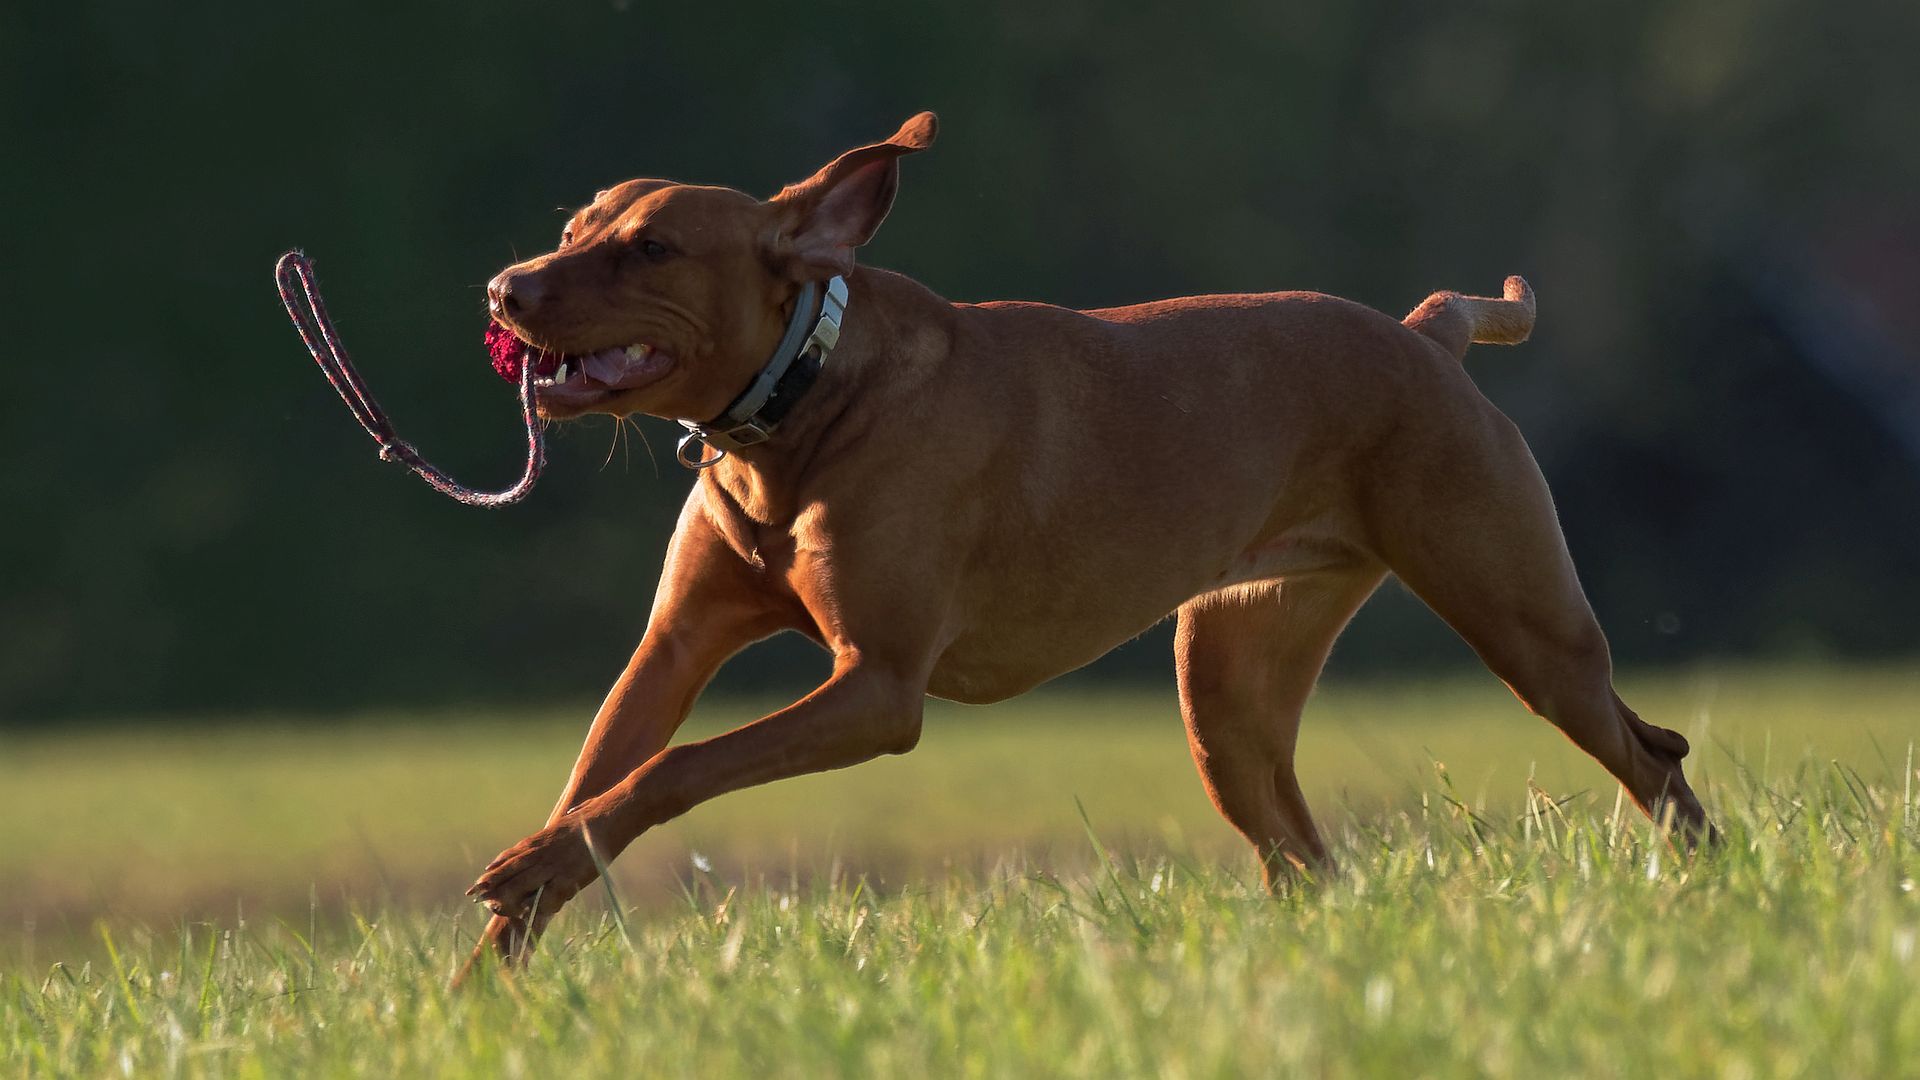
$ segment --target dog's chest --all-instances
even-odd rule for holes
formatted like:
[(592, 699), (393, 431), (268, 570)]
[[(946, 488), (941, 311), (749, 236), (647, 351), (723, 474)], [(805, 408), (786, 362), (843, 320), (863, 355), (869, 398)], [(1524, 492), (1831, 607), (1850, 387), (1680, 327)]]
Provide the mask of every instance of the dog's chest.
[(778, 576), (791, 565), (794, 550), (791, 509), (752, 474), (747, 472), (741, 476), (721, 476), (712, 474), (702, 479), (708, 486), (707, 509), (715, 528), (737, 556), (756, 570)]

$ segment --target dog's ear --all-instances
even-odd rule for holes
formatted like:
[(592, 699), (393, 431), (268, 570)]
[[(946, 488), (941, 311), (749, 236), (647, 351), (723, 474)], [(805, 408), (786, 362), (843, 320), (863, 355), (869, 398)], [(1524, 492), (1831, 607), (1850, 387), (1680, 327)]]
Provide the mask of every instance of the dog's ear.
[(900, 157), (932, 146), (938, 123), (933, 112), (923, 112), (906, 121), (889, 140), (846, 152), (807, 180), (784, 189), (770, 201), (777, 211), (769, 249), (777, 267), (796, 280), (819, 279), (852, 271), (854, 249), (868, 243), (886, 216), (897, 192)]

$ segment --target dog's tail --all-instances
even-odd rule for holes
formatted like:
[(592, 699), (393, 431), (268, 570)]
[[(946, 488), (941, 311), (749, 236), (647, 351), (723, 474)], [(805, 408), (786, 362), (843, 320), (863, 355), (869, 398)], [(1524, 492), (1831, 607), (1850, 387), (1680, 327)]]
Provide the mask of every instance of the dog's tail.
[(1471, 297), (1448, 291), (1435, 292), (1403, 320), (1404, 325), (1434, 340), (1457, 359), (1463, 359), (1470, 343), (1517, 344), (1526, 341), (1534, 327), (1536, 308), (1534, 293), (1524, 279), (1516, 275), (1505, 279), (1503, 298)]

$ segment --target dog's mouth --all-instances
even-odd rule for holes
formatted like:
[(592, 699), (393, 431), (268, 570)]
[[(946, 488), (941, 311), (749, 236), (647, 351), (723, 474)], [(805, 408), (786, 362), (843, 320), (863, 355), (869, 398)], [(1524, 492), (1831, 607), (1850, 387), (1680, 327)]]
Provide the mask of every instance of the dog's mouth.
[(531, 346), (498, 320), (490, 321), (485, 340), (494, 371), (509, 382), (519, 384), (525, 364), (534, 364), (534, 384), (541, 402), (576, 408), (585, 407), (658, 381), (673, 368), (673, 357), (643, 342), (580, 354), (557, 353)]

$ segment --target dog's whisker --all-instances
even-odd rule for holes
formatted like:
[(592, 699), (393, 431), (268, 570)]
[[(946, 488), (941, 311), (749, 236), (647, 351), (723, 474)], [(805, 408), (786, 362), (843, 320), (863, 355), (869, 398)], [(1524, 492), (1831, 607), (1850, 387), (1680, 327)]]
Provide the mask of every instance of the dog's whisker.
[(659, 479), (660, 475), (659, 463), (644, 429), (637, 419), (630, 417), (622, 417), (624, 421), (631, 425), (633, 431), (648, 455), (655, 479)]
[(614, 417), (614, 422), (611, 426), (609, 448), (600, 468), (603, 472), (610, 464), (613, 455), (620, 442), (622, 427), (618, 417)]

